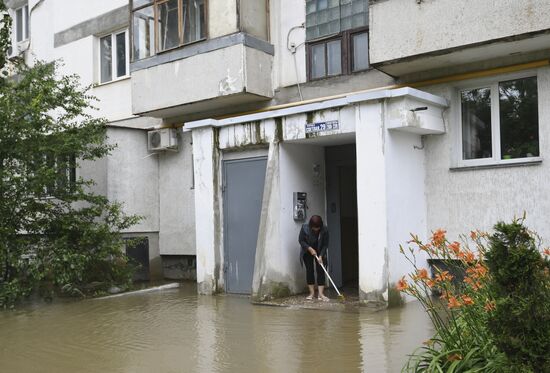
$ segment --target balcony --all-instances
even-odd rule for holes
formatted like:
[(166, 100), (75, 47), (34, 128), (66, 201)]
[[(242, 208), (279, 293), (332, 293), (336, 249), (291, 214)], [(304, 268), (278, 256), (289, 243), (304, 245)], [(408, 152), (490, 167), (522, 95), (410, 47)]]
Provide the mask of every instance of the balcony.
[(163, 118), (179, 116), (204, 111), (211, 111), (230, 106), (241, 105), (269, 99), (273, 96), (272, 81), (271, 77), (274, 50), (271, 44), (245, 33), (235, 33), (183, 47), (132, 63), (131, 67), (132, 95), (132, 110), (134, 114)]
[(506, 0), (499, 1), (457, 0), (391, 0), (385, 1), (371, 0), (369, 9), (370, 25), (370, 61), (372, 65), (392, 75), (403, 76), (408, 74), (512, 56), (527, 55), (534, 52), (550, 49), (550, 2), (540, 1)]

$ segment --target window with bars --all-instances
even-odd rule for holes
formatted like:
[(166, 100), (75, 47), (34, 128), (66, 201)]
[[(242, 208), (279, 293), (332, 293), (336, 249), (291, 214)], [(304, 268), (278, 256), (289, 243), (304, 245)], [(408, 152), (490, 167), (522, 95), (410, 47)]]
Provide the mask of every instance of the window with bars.
[(308, 79), (312, 80), (367, 70), (369, 66), (368, 51), (368, 0), (306, 0), (306, 22), (307, 60)]
[(132, 8), (132, 46), (133, 60), (138, 60), (152, 56), (157, 53), (201, 40), (206, 39), (206, 0), (133, 0), (131, 4)]

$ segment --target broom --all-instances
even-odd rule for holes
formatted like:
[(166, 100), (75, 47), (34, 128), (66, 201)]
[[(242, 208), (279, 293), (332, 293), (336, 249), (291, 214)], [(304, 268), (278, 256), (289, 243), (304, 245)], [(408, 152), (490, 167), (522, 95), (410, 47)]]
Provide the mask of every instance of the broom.
[(338, 288), (337, 288), (328, 272), (322, 262), (318, 256), (316, 256), (317, 260), (321, 267), (322, 268), (329, 279), (332, 285), (336, 291), (338, 295), (338, 298), (343, 302), (345, 301), (345, 297), (339, 292)]

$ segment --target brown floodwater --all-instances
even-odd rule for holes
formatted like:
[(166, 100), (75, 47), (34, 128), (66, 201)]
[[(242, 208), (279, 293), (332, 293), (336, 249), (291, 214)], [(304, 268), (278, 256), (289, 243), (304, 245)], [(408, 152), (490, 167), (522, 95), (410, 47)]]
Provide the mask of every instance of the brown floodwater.
[(178, 289), (142, 294), (132, 294), (116, 298), (46, 304), (42, 303), (24, 307), (15, 311), (0, 312), (0, 372), (28, 373), (121, 372), (240, 372), (399, 372), (412, 351), (432, 334), (429, 321), (417, 303), (412, 303), (402, 308), (375, 313), (360, 310), (356, 312), (341, 312), (252, 305), (247, 297), (229, 296), (197, 296), (195, 286), (188, 284)]

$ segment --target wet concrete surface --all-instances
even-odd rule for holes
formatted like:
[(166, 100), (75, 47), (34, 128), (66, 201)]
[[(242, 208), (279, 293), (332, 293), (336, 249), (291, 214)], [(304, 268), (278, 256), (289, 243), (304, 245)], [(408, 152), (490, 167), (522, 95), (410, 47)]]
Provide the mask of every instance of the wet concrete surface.
[[(120, 297), (69, 302), (38, 303), (11, 311), (0, 312), (0, 372), (46, 373), (91, 372), (137, 373), (144, 372), (301, 372), (399, 372), (406, 361), (409, 354), (432, 334), (429, 321), (419, 304), (413, 303), (402, 308), (376, 312), (368, 312), (354, 305), (353, 299), (348, 297), (350, 303), (309, 301), (304, 303), (304, 296), (293, 297), (283, 302), (284, 307), (271, 307), (252, 305), (248, 297), (234, 296), (197, 296), (195, 284), (184, 284), (179, 288), (156, 292), (140, 293)], [(350, 312), (325, 312), (342, 310)]]
[(329, 297), (329, 301), (318, 300), (317, 295), (311, 300), (306, 299), (307, 294), (294, 295), (289, 297), (282, 298), (253, 303), (257, 305), (285, 307), (299, 309), (305, 309), (331, 311), (350, 312), (354, 312), (358, 313), (360, 310), (359, 298), (356, 291), (351, 290), (341, 291), (342, 297), (341, 297), (333, 290), (330, 289), (325, 291), (325, 295)]

